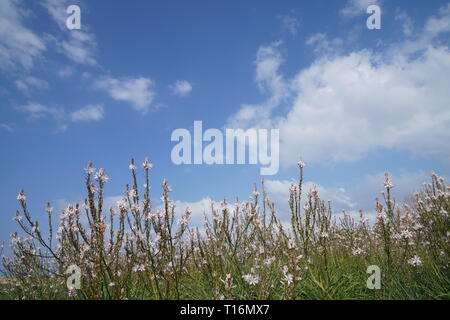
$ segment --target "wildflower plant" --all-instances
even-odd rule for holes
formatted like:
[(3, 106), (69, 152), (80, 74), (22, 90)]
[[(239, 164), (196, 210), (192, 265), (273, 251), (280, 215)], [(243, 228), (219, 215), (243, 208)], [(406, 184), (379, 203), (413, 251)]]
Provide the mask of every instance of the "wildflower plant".
[[(299, 181), (290, 187), (289, 203), (291, 219), (289, 224), (280, 219), (274, 203), (269, 200), (262, 180), (260, 191), (255, 184), (250, 199), (230, 204), (224, 199), (219, 206), (212, 204), (209, 213), (205, 213), (203, 226), (190, 226), (191, 209), (187, 208), (179, 215), (170, 196), (172, 190), (167, 180), (162, 181), (161, 206), (153, 206), (150, 197), (150, 172), (153, 166), (147, 158), (139, 167), (132, 158), (130, 165), (131, 184), (125, 186), (125, 192), (115, 207), (105, 208), (104, 192), (109, 180), (104, 169), (96, 170), (90, 161), (85, 170), (86, 199), (80, 204), (70, 204), (60, 212), (57, 227), (53, 222), (54, 210), (49, 202), (45, 207), (46, 223), (34, 220), (28, 208), (25, 192), (21, 190), (17, 197), (20, 208), (14, 218), (22, 233), (11, 233), (11, 253), (9, 257), (2, 256), (2, 272), (7, 280), (0, 283), (0, 295), (13, 299), (350, 299), (448, 299), (450, 290), (450, 186), (446, 186), (442, 177), (432, 174), (430, 183), (403, 204), (397, 204), (393, 195), (394, 186), (389, 175), (385, 176), (383, 199), (375, 201), (376, 221), (372, 224), (361, 210), (359, 220), (347, 214), (337, 220), (332, 209), (332, 204), (321, 199), (318, 189), (314, 187), (303, 196), (304, 161), (298, 161)], [(373, 264), (382, 270), (381, 290), (371, 290), (366, 287), (366, 268)], [(68, 267), (76, 265), (80, 271), (80, 288), (67, 289)], [(139, 177), (142, 169), (144, 182), (143, 188), (139, 188)]]

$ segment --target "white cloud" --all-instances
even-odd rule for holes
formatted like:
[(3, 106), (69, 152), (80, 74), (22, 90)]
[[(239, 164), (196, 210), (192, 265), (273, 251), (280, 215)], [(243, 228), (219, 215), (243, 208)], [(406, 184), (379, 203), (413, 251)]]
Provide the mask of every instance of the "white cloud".
[(431, 36), (436, 36), (441, 33), (445, 33), (450, 31), (450, 3), (449, 3), (445, 6), (439, 9), (439, 11), (438, 16), (434, 16), (429, 19), (426, 24), (425, 28), (425, 32)]
[(356, 16), (358, 15), (365, 14), (367, 9), (370, 5), (380, 5), (382, 1), (378, 0), (347, 0), (346, 6), (342, 9), (341, 8), (340, 14), (345, 17), (351, 18)]
[[(227, 122), (243, 128), (262, 126), (279, 128), (281, 141), (280, 152), (283, 164), (293, 164), (300, 154), (309, 162), (321, 163), (358, 161), (374, 150), (381, 148), (406, 150), (414, 154), (433, 156), (450, 161), (450, 150), (447, 143), (450, 138), (450, 110), (448, 106), (450, 95), (448, 76), (450, 72), (450, 51), (448, 47), (436, 44), (435, 37), (450, 30), (446, 22), (450, 16), (450, 6), (440, 10), (439, 16), (428, 19), (422, 32), (413, 40), (408, 40), (388, 47), (383, 53), (364, 50), (331, 56), (319, 56), (313, 64), (300, 72), (292, 79), (284, 79), (279, 72), (281, 58), (276, 46), (263, 50), (271, 53), (256, 66), (257, 84), (270, 88), (271, 97), (259, 107), (244, 105)], [(289, 111), (283, 115), (274, 117), (274, 109), (281, 105)]]
[(81, 31), (71, 30), (70, 35), (68, 40), (64, 40), (60, 43), (60, 47), (65, 55), (70, 59), (75, 62), (81, 64), (85, 64), (95, 66), (98, 64), (94, 57), (97, 45), (95, 37), (92, 33), (83, 32)]
[(278, 41), (266, 46), (261, 46), (258, 50), (255, 62), (256, 70), (255, 81), (260, 91), (269, 95), (269, 99), (260, 104), (255, 105), (243, 104), (236, 114), (228, 119), (225, 127), (229, 128), (268, 127), (272, 126), (273, 119), (269, 119), (273, 108), (280, 104), (287, 95), (287, 85), (282, 75), (280, 74), (279, 69), (283, 62), (283, 60), (278, 48), (282, 43)]
[(261, 91), (270, 93), (274, 104), (278, 101), (284, 94), (284, 85), (283, 76), (279, 73), (279, 69), (283, 62), (282, 56), (278, 49), (282, 42), (278, 41), (266, 46), (261, 46), (258, 50), (255, 61), (256, 71), (255, 80), (258, 86)]
[(29, 102), (28, 104), (20, 106), (17, 108), (27, 114), (28, 119), (34, 119), (43, 118), (49, 116), (57, 118), (61, 118), (62, 117), (64, 113), (62, 109), (51, 107), (45, 106), (41, 104), (34, 102)]
[(153, 88), (154, 83), (152, 79), (143, 77), (133, 78), (126, 78), (118, 79), (109, 77), (97, 81), (96, 84), (97, 88), (104, 90), (115, 100), (131, 103), (133, 108), (144, 113), (147, 112), (154, 99), (155, 95)]
[(316, 33), (308, 38), (305, 44), (309, 46), (313, 47), (313, 51), (317, 54), (321, 54), (326, 55), (331, 54), (335, 54), (342, 49), (343, 44), (343, 40), (339, 38), (334, 38), (330, 40), (326, 34), (322, 33)]
[(50, 15), (62, 30), (63, 29), (65, 28), (65, 23), (68, 16), (66, 12), (66, 8), (67, 8), (69, 4), (69, 0), (45, 0), (40, 3), (47, 9), (47, 10)]
[(0, 128), (1, 128), (11, 133), (12, 132), (14, 132), (14, 129), (12, 125), (3, 123), (0, 123)]
[(34, 66), (35, 60), (41, 57), (46, 48), (44, 41), (32, 31), (24, 25), (23, 20), (29, 13), (20, 5), (20, 1), (14, 0), (2, 0), (0, 3), (0, 68), (6, 70), (14, 69), (18, 67), (22, 67), (28, 69)]
[(47, 10), (50, 15), (53, 19), (64, 32), (65, 38), (61, 39), (57, 37), (52, 38), (56, 42), (59, 49), (65, 56), (76, 63), (94, 66), (98, 65), (95, 56), (97, 45), (94, 33), (89, 32), (88, 26), (83, 23), (83, 11), (81, 11), (82, 26), (80, 30), (68, 30), (65, 23), (68, 16), (66, 12), (67, 7), (72, 4), (69, 0), (46, 0), (41, 3)]
[(72, 112), (68, 112), (62, 108), (46, 106), (35, 102), (30, 102), (26, 104), (18, 107), (17, 109), (25, 113), (28, 119), (33, 121), (39, 119), (51, 119), (57, 124), (57, 131), (65, 131), (68, 127), (68, 122), (79, 122), (98, 121), (102, 119), (104, 115), (104, 110), (102, 106), (98, 105), (88, 105)]
[(277, 18), (281, 20), (282, 27), (282, 31), (285, 32), (289, 32), (292, 36), (296, 36), (298, 32), (298, 30), (300, 26), (300, 22), (295, 16), (291, 15), (278, 15)]
[(66, 66), (62, 68), (57, 72), (57, 73), (59, 77), (63, 78), (67, 78), (71, 76), (74, 73), (74, 69), (72, 67)]
[(192, 90), (192, 84), (185, 80), (177, 80), (171, 87), (173, 94), (182, 97), (189, 95), (189, 94)]
[(49, 87), (49, 83), (44, 80), (31, 76), (27, 76), (23, 78), (16, 80), (15, 84), (19, 90), (26, 94), (28, 94), (32, 88), (39, 89), (39, 90), (48, 89)]
[(401, 22), (403, 34), (407, 36), (411, 36), (413, 34), (414, 28), (414, 21), (409, 17), (407, 13), (403, 11), (398, 10), (396, 11), (395, 20)]
[(428, 48), (420, 59), (408, 62), (404, 65), (379, 62), (374, 54), (366, 51), (356, 52), (349, 55), (330, 60), (320, 61), (298, 75), (295, 81), (296, 98), (292, 108), (286, 117), (280, 123), (282, 144), (288, 145), (283, 152), (286, 157), (294, 159), (300, 154), (311, 162), (346, 162), (357, 161), (376, 148), (395, 148), (406, 149), (414, 153), (434, 155), (444, 154), (450, 156), (446, 143), (449, 138), (450, 112), (448, 108), (450, 92), (443, 90), (446, 76), (450, 70), (450, 52), (444, 48)]
[(70, 117), (73, 122), (78, 122), (97, 121), (103, 119), (104, 115), (104, 110), (102, 106), (100, 105), (89, 105), (87, 106), (82, 108), (71, 113)]

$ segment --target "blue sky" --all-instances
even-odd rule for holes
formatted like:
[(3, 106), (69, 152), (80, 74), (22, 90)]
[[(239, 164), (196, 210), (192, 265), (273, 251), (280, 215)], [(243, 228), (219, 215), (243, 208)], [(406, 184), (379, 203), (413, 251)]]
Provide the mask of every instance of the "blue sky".
[[(16, 197), (19, 189), (24, 188), (33, 215), (39, 219), (45, 216), (44, 205), (48, 200), (58, 209), (84, 198), (83, 169), (90, 159), (96, 168), (105, 167), (110, 180), (106, 192), (111, 204), (123, 192), (125, 184), (130, 182), (129, 159), (134, 156), (140, 164), (147, 155), (153, 164), (152, 175), (153, 197), (158, 201), (162, 179), (167, 178), (174, 189), (173, 196), (180, 208), (189, 204), (200, 216), (210, 197), (217, 201), (239, 197), (245, 199), (251, 194), (252, 183), (260, 180), (259, 167), (254, 165), (216, 166), (173, 165), (170, 158), (172, 131), (178, 128), (192, 129), (194, 120), (202, 120), (204, 128), (280, 128), (280, 169), (277, 175), (267, 177), (269, 191), (286, 217), (286, 197), (290, 181), (297, 177), (296, 163), (301, 155), (306, 163), (306, 185), (317, 184), (323, 197), (333, 201), (336, 212), (363, 209), (370, 212), (383, 184), (383, 172), (390, 171), (400, 199), (426, 181), (430, 170), (448, 178), (450, 171), (450, 84), (450, 53), (449, 49), (450, 5), (449, 1), (358, 0), (338, 1), (117, 1), (0, 0), (0, 143), (2, 151), (0, 171), (0, 242), (5, 242), (16, 227), (11, 219), (18, 208)], [(365, 9), (371, 4), (378, 4), (382, 11), (382, 30), (367, 30)], [(73, 3), (81, 7), (81, 30), (67, 30), (65, 9)]]

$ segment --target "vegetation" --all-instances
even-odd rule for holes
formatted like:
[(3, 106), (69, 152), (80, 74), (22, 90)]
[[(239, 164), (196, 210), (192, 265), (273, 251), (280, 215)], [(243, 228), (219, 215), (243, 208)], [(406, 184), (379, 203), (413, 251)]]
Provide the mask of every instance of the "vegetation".
[[(48, 225), (44, 231), (28, 210), (25, 194), (22, 190), (17, 197), (21, 208), (15, 218), (23, 234), (13, 233), (11, 241), (12, 257), (2, 257), (2, 272), (6, 278), (0, 286), (0, 296), (12, 299), (450, 299), (450, 293), (450, 186), (444, 185), (444, 179), (432, 173), (431, 181), (407, 203), (399, 205), (394, 200), (390, 178), (386, 174), (384, 198), (375, 202), (377, 219), (371, 224), (362, 212), (359, 220), (347, 215), (339, 219), (333, 218), (331, 203), (321, 200), (318, 191), (313, 188), (302, 198), (303, 162), (299, 162), (299, 183), (290, 187), (291, 222), (286, 224), (278, 218), (274, 203), (269, 201), (262, 182), (261, 195), (255, 186), (251, 200), (230, 205), (224, 200), (220, 208), (211, 206), (211, 213), (205, 216), (203, 227), (189, 226), (190, 209), (177, 218), (174, 203), (170, 198), (171, 189), (167, 181), (162, 182), (162, 196), (163, 206), (154, 208), (150, 200), (150, 170), (152, 166), (146, 158), (143, 165), (145, 183), (143, 192), (139, 192), (137, 170), (133, 159), (130, 165), (132, 180), (118, 206), (107, 211), (103, 208), (105, 184), (109, 181), (102, 168), (97, 173), (90, 162), (86, 169), (87, 199), (81, 204), (70, 205), (59, 215), (59, 228), (54, 233), (51, 204), (47, 204)], [(367, 289), (367, 267), (376, 264), (381, 270), (381, 289)], [(73, 264), (81, 269), (81, 288), (68, 290), (66, 271)]]

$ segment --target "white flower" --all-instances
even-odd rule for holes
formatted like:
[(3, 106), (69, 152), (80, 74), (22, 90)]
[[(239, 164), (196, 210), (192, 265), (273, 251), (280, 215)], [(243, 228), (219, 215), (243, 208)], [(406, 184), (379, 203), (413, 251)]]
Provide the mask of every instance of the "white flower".
[(320, 235), (321, 238), (329, 238), (329, 234), (326, 232), (322, 232)]
[(118, 202), (117, 200), (117, 205), (121, 211), (126, 211), (127, 209), (127, 200), (125, 198), (121, 198)]
[(400, 235), (401, 237), (405, 239), (409, 239), (413, 238), (413, 233), (411, 231), (407, 230), (403, 230)]
[(17, 197), (17, 200), (20, 201), (24, 201), (26, 200), (26, 196), (24, 195), (23, 191), (20, 191), (20, 192)]
[(289, 239), (288, 244), (288, 249), (292, 249), (295, 248), (296, 245), (294, 239)]
[(249, 284), (250, 285), (256, 285), (258, 284), (260, 279), (258, 275), (248, 274), (246, 274), (242, 276), (245, 282)]
[(381, 221), (382, 222), (386, 222), (387, 220), (387, 216), (385, 212), (384, 211), (377, 214), (377, 219)]
[(137, 198), (138, 196), (138, 195), (135, 189), (132, 189), (128, 191), (128, 196), (131, 198)]
[(132, 271), (135, 272), (144, 272), (146, 268), (144, 264), (139, 264), (141, 265), (137, 265), (132, 268)]
[(95, 168), (92, 167), (92, 163), (90, 162), (89, 161), (87, 168), (84, 169), (87, 174), (90, 175), (94, 173), (95, 172)]
[(129, 170), (136, 170), (136, 165), (135, 167), (134, 163), (131, 163), (129, 166)]
[(305, 164), (303, 160), (301, 158), (298, 163), (297, 163), (300, 168), (304, 168), (305, 166)]
[(280, 279), (281, 283), (286, 283), (288, 285), (292, 284), (294, 279), (293, 275), (289, 273), (288, 274), (289, 268), (285, 265), (282, 270), (283, 276), (284, 276), (281, 280)]
[(269, 266), (275, 261), (275, 257), (271, 256), (273, 257), (267, 258), (265, 259), (263, 263), (267, 266)]
[(255, 273), (253, 268), (251, 268), (251, 273), (249, 274), (243, 275), (242, 277), (246, 283), (247, 282), (250, 285), (255, 285), (259, 283), (260, 279), (258, 275), (256, 274)]
[(422, 262), (419, 256), (415, 255), (414, 257), (408, 260), (408, 263), (413, 266), (418, 266), (422, 265)]
[(417, 222), (416, 222), (413, 227), (413, 229), (418, 230), (422, 229), (423, 227), (423, 225)]
[(145, 158), (145, 159), (142, 165), (144, 169), (149, 169), (153, 167), (153, 164), (150, 163), (148, 159), (149, 158)]
[(166, 179), (164, 179), (162, 185), (163, 190), (166, 192), (170, 192), (172, 191), (171, 187)]
[(352, 250), (352, 254), (355, 256), (357, 256), (362, 254), (365, 252), (360, 248), (353, 248)]
[(53, 212), (53, 206), (52, 208), (49, 202), (46, 207), (46, 211), (49, 215), (50, 214)]
[(387, 189), (392, 189), (394, 186), (391, 181), (388, 173), (385, 173), (385, 180), (384, 187)]
[(95, 174), (94, 179), (96, 179), (96, 180), (101, 182), (104, 183), (108, 182), (109, 178), (105, 175), (104, 171), (106, 171), (102, 168)]
[(288, 274), (285, 274), (283, 278), (281, 280), (282, 283), (286, 283), (288, 286), (292, 284), (294, 278), (292, 274), (286, 273)]

